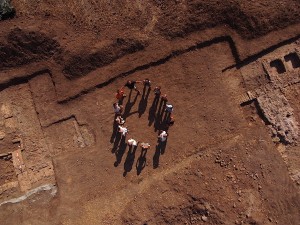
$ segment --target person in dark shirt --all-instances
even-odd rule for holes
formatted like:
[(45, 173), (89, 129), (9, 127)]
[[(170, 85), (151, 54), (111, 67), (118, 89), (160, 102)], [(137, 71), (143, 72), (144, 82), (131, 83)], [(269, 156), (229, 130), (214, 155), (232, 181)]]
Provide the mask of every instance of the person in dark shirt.
[(165, 94), (161, 96), (162, 101), (164, 101), (166, 103), (168, 100), (167, 94)]
[(147, 78), (144, 80), (143, 81), (144, 86), (149, 86), (147, 87), (151, 88), (151, 81)]
[(160, 86), (156, 86), (154, 89), (155, 96), (159, 98), (159, 97), (161, 94), (161, 87)]
[(142, 83), (142, 81), (136, 81), (128, 80), (124, 86), (129, 88), (130, 90), (134, 89), (133, 90), (137, 91), (138, 94), (140, 94), (140, 91), (137, 89), (136, 84), (137, 83)]

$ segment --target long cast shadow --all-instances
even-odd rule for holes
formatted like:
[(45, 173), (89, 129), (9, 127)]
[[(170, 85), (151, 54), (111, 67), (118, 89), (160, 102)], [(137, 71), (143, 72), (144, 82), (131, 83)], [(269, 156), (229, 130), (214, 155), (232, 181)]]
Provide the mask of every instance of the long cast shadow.
[(132, 108), (136, 102), (137, 100), (138, 95), (137, 93), (132, 103), (131, 100), (132, 90), (130, 90), (130, 91), (126, 105), (124, 110), (123, 117), (125, 119), (129, 116), (137, 112), (130, 112)]
[(159, 99), (160, 97), (156, 95), (149, 110), (148, 121), (149, 121), (148, 126), (151, 126), (155, 120), (156, 116), (156, 112), (159, 101)]
[[(144, 85), (143, 92), (139, 105), (138, 109), (139, 117), (141, 117), (142, 113), (143, 115), (146, 110), (148, 102), (148, 99), (151, 89), (149, 86)], [(146, 94), (146, 90), (147, 88), (147, 92)]]
[(113, 123), (113, 130), (110, 140), (111, 143), (114, 143), (114, 141), (117, 135), (118, 131), (118, 125), (116, 121), (115, 122), (117, 115), (115, 115)]
[(137, 175), (141, 175), (140, 174), (145, 167), (146, 165), (146, 158), (147, 150), (149, 149), (142, 149), (141, 153), (138, 159), (137, 160), (136, 165)]
[(162, 130), (163, 126), (162, 120), (163, 116), (166, 103), (166, 101), (162, 99), (161, 98), (159, 105), (159, 107), (156, 113), (154, 127), (155, 133), (158, 130)]
[(115, 153), (117, 150), (118, 149), (121, 138), (121, 134), (118, 132), (117, 132), (114, 140), (114, 144), (112, 149), (112, 153)]
[(132, 170), (133, 162), (134, 164), (135, 155), (137, 148), (137, 146), (131, 147), (133, 146), (130, 146), (128, 151), (127, 156), (124, 163), (124, 171), (123, 176), (125, 177), (129, 171), (130, 172)]
[(156, 146), (156, 150), (154, 155), (153, 158), (153, 168), (156, 169), (159, 165), (159, 159), (161, 154), (159, 144), (159, 142)]
[(125, 152), (127, 146), (126, 139), (123, 135), (120, 142), (120, 144), (117, 151), (115, 153), (116, 159), (116, 163), (115, 161), (114, 165), (116, 168), (120, 163)]
[(159, 164), (159, 162), (160, 156), (164, 154), (165, 152), (166, 147), (167, 143), (167, 139), (165, 142), (160, 142), (159, 140), (156, 146), (156, 150), (155, 153), (153, 157), (153, 167), (154, 169), (158, 168)]

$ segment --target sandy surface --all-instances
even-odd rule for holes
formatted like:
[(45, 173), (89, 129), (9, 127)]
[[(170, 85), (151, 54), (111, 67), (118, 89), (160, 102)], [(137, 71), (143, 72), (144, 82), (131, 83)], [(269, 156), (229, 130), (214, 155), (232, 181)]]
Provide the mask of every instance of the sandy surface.
[[(83, 1), (46, 1), (42, 2), (22, 1), (12, 1), (17, 13), (15, 19), (0, 21), (0, 199), (0, 203), (23, 195), (44, 185), (55, 185), (58, 191), (55, 195), (49, 191), (41, 191), (16, 204), (5, 204), (0, 206), (1, 224), (48, 225), (119, 224), (265, 224), (297, 224), (300, 219), (300, 202), (299, 191), (300, 177), (298, 135), (300, 79), (299, 40), (299, 2), (294, 0), (275, 2), (266, 0), (257, 2), (239, 1), (113, 1), (109, 2)], [(146, 153), (139, 147), (131, 150), (116, 133), (112, 105), (116, 101), (114, 92), (129, 80), (142, 80), (148, 77), (152, 83), (152, 90), (144, 89), (142, 84), (136, 84), (142, 95), (125, 88), (124, 115), (129, 131), (126, 139), (133, 138), (141, 142), (149, 142), (151, 146)], [(162, 92), (174, 106), (175, 125), (167, 127), (164, 122), (165, 114), (161, 100), (155, 103), (153, 88), (160, 85)], [(157, 136), (160, 129), (168, 129), (168, 139), (164, 146), (157, 144)], [(272, 61), (281, 59), (286, 70), (280, 74)], [(284, 135), (289, 138), (291, 127), (293, 132), (291, 141), (287, 143)]]

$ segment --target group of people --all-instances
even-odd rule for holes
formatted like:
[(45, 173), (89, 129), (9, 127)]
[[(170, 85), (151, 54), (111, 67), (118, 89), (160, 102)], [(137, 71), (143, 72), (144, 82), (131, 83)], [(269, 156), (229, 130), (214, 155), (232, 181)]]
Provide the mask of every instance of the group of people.
[[(123, 109), (124, 109), (122, 105), (123, 99), (127, 96), (124, 92), (124, 88), (126, 87), (130, 89), (131, 92), (132, 90), (136, 91), (139, 96), (141, 92), (137, 89), (136, 85), (137, 83), (141, 83), (145, 86), (147, 86), (150, 90), (151, 88), (151, 81), (147, 78), (142, 81), (136, 81), (128, 80), (125, 85), (120, 88), (117, 92), (115, 96), (118, 102), (113, 103), (113, 107), (115, 115), (115, 121), (117, 124), (117, 128), (119, 133), (125, 138), (126, 136), (129, 132), (128, 128), (125, 124), (126, 122), (125, 118), (122, 117)], [(167, 115), (167, 125), (170, 126), (174, 124), (174, 118), (172, 114), (173, 110), (173, 106), (172, 104), (168, 102), (167, 94), (161, 95), (161, 87), (157, 85), (154, 89), (155, 98), (161, 98), (161, 99), (164, 103), (164, 109), (163, 109)], [(160, 130), (158, 136), (158, 141), (162, 143), (166, 142), (168, 135), (167, 131), (163, 130)], [(129, 138), (127, 141), (128, 146), (137, 147), (139, 143), (140, 142), (132, 138)], [(150, 148), (150, 144), (146, 142), (143, 142), (140, 144), (143, 150)]]

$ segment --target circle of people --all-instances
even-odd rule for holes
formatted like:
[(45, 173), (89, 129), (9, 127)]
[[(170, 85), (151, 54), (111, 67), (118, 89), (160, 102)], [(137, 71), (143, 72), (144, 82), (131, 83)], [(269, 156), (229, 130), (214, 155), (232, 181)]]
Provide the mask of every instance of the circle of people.
[[(116, 94), (115, 96), (118, 101), (119, 102), (113, 103), (113, 107), (115, 115), (115, 122), (117, 123), (118, 127), (118, 131), (124, 138), (129, 132), (128, 127), (125, 125), (126, 121), (122, 116), (124, 106), (121, 104), (126, 95), (124, 92), (124, 88), (126, 87), (131, 91), (133, 90), (137, 92), (138, 95), (140, 95), (140, 91), (137, 89), (136, 85), (137, 83), (141, 83), (145, 86), (147, 86), (150, 90), (151, 88), (151, 82), (147, 77), (146, 79), (142, 81), (138, 81), (128, 80), (125, 85), (118, 89)], [(166, 94), (162, 95), (161, 92), (161, 87), (157, 85), (154, 89), (155, 98), (161, 98), (161, 99), (165, 104), (164, 103), (164, 108), (163, 110), (168, 114), (167, 116), (167, 120), (166, 124), (168, 127), (174, 124), (175, 120), (174, 121), (174, 116), (172, 115), (173, 111), (173, 105), (169, 102)], [(157, 135), (158, 141), (159, 142), (166, 142), (168, 136), (168, 132), (164, 130), (159, 130), (158, 137)], [(137, 147), (139, 143), (140, 142), (132, 138), (127, 139), (127, 144), (130, 146)], [(151, 145), (147, 142), (143, 142), (140, 144), (143, 150), (149, 149)]]

